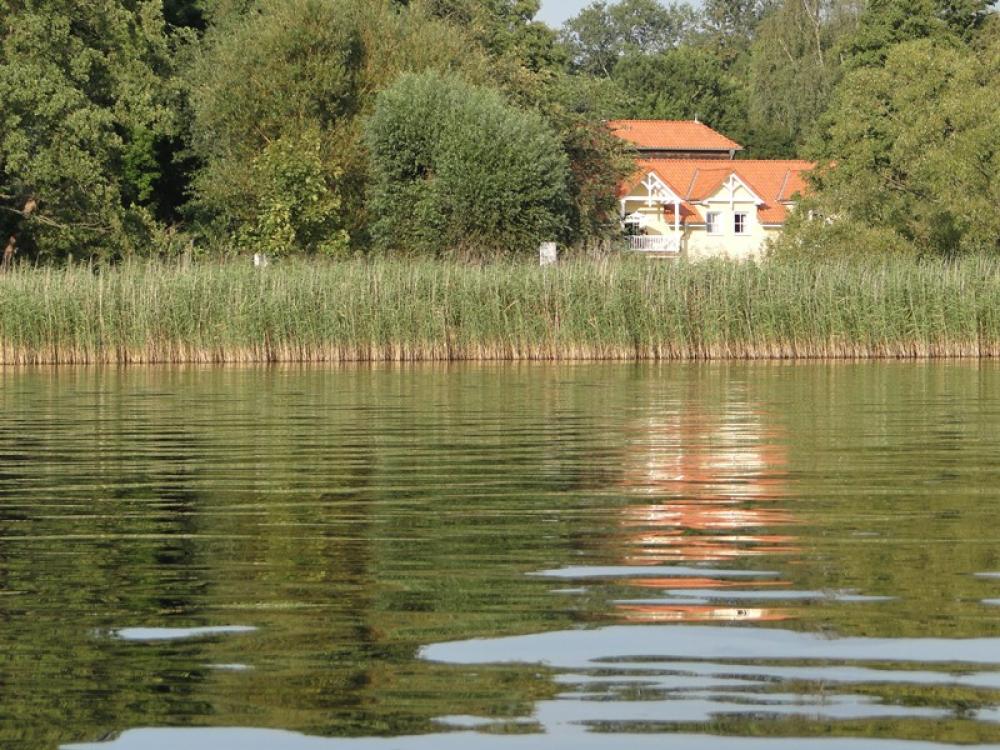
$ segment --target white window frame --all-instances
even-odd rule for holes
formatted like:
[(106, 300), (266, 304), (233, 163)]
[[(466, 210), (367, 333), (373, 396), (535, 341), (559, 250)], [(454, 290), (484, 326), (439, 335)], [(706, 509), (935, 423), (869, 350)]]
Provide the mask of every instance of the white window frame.
[(735, 212), (733, 215), (733, 235), (744, 235), (748, 233), (748, 214), (745, 212)]
[(710, 235), (717, 235), (722, 234), (721, 227), (721, 212), (715, 211), (706, 211), (706, 232)]

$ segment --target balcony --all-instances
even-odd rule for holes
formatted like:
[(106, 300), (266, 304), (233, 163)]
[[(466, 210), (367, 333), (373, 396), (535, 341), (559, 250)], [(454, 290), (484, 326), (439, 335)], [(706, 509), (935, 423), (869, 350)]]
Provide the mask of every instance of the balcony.
[(680, 250), (680, 245), (677, 237), (669, 235), (639, 235), (628, 237), (629, 249), (640, 252), (677, 254)]

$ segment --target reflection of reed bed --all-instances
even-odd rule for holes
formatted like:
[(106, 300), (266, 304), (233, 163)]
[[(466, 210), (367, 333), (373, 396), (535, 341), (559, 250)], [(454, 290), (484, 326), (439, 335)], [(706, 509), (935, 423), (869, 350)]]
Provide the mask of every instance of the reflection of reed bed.
[(688, 264), (617, 258), (599, 262), (580, 261), (543, 269), (523, 262), (476, 266), (440, 261), (285, 262), (258, 271), (247, 264), (178, 266), (159, 264), (131, 264), (97, 273), (87, 268), (21, 269), (0, 277), (0, 359), (3, 363), (364, 361), (550, 359), (650, 359), (997, 356), (1000, 352), (1000, 261), (974, 257), (951, 263), (911, 260), (749, 264), (710, 263)]

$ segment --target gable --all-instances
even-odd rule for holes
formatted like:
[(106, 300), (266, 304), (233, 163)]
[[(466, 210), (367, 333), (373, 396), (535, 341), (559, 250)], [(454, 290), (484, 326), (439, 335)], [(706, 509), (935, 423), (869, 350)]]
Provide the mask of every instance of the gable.
[(678, 202), (682, 200), (674, 189), (654, 171), (648, 171), (638, 181), (634, 181), (631, 187), (621, 197), (625, 199), (644, 199), (649, 206), (658, 204)]
[[(641, 181), (644, 175), (654, 172), (680, 196), (683, 215), (693, 220), (709, 206), (728, 207), (730, 188), (733, 193), (733, 204), (756, 205), (758, 220), (764, 225), (781, 225), (787, 217), (789, 205), (797, 195), (807, 193), (808, 187), (803, 176), (816, 165), (810, 162), (798, 160), (741, 160), (721, 162), (703, 159), (640, 159), (638, 163), (640, 171), (624, 185), (619, 195), (635, 195), (631, 189)], [(729, 181), (734, 174), (738, 180)]]
[(703, 203), (711, 204), (716, 203), (727, 203), (731, 206), (736, 203), (751, 203), (759, 207), (765, 203), (764, 199), (733, 170), (712, 192), (702, 199)]

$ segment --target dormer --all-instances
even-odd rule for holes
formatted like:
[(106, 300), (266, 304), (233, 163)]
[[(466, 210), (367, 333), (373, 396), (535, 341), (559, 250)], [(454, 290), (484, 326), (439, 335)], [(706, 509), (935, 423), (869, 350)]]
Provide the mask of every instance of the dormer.
[(766, 202), (735, 172), (731, 172), (716, 189), (709, 194), (704, 200), (700, 201), (701, 205), (709, 206), (722, 203), (727, 204), (731, 210), (736, 203), (746, 204), (751, 203), (758, 208)]

